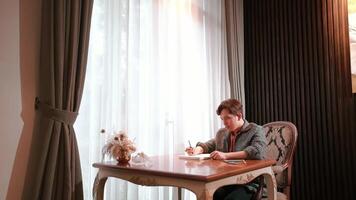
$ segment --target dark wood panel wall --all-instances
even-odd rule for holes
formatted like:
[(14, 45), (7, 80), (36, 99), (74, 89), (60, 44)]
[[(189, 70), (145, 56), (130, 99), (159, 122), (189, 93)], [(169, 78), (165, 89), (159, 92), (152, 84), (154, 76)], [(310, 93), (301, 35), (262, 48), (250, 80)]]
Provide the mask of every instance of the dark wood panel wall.
[(356, 183), (356, 96), (351, 93), (351, 83), (347, 12), (347, 0), (270, 0), (266, 1), (254, 0), (246, 0), (244, 4), (245, 62), (246, 116), (248, 120), (263, 124), (268, 122), (280, 120), (291, 121), (297, 126), (299, 133), (298, 143), (294, 160), (292, 188), (292, 199), (354, 199), (356, 191), (352, 185)]

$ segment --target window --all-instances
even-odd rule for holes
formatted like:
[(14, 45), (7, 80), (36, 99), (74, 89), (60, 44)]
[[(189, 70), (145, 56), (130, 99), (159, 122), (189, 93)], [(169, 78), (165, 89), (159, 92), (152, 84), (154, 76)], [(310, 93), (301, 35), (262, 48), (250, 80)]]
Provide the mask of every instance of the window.
[(351, 66), (352, 80), (352, 89), (353, 93), (356, 93), (356, 0), (348, 0), (349, 21), (349, 28), (350, 48)]
[[(101, 150), (108, 134), (121, 130), (126, 130), (130, 138), (135, 138), (135, 142), (139, 150), (149, 155), (170, 154), (182, 153), (187, 143), (188, 139), (193, 142), (204, 141), (214, 136), (221, 123), (215, 111), (219, 103), (230, 96), (230, 90), (227, 71), (227, 60), (225, 30), (225, 25), (222, 2), (214, 0), (203, 1), (183, 0), (152, 0), (142, 1), (128, 0), (124, 1), (110, 0), (96, 0), (94, 3), (86, 80), (79, 116), (75, 125), (81, 159), (84, 187), (85, 199), (91, 199), (91, 190), (96, 171), (91, 167), (92, 163), (101, 161)], [(116, 180), (108, 180), (105, 193), (106, 199), (171, 199), (173, 195), (172, 188), (143, 187)], [(196, 198), (190, 193), (185, 191), (185, 199)], [(107, 134), (101, 134), (100, 129), (105, 129)]]

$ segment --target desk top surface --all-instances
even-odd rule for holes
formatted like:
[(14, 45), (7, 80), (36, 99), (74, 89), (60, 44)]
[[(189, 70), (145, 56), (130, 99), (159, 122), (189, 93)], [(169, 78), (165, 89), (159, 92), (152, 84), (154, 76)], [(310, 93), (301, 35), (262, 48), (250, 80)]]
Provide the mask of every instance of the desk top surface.
[(131, 173), (161, 176), (179, 178), (202, 181), (212, 181), (223, 178), (244, 173), (250, 171), (270, 166), (277, 162), (273, 160), (246, 160), (246, 163), (234, 164), (229, 164), (219, 160), (187, 160), (181, 159), (176, 155), (166, 156), (151, 156), (150, 159), (151, 160), (150, 164), (143, 165), (135, 164), (131, 160), (129, 164), (118, 164), (117, 161), (113, 161), (98, 163), (94, 163), (92, 167), (103, 169), (115, 170), (119, 173)]

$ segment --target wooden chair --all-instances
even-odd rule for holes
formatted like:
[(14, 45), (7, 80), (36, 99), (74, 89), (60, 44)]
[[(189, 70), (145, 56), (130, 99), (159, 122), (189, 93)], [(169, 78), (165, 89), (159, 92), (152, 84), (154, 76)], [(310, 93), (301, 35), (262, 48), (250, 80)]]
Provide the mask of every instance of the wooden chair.
[[(296, 145), (297, 137), (298, 134), (295, 125), (289, 122), (281, 121), (277, 121), (263, 125), (263, 128), (266, 135), (267, 141), (267, 146), (266, 159), (276, 159), (277, 163), (273, 168), (276, 178), (278, 192), (277, 199), (290, 199), (290, 188), (291, 184), (292, 172), (293, 157)], [(255, 199), (262, 199), (263, 187), (263, 177), (260, 186), (255, 196)]]

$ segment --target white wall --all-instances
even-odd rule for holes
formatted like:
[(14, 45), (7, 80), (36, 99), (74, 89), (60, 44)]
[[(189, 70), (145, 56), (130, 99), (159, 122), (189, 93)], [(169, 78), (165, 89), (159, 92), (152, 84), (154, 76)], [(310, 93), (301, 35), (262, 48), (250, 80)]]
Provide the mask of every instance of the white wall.
[(32, 137), (33, 121), (35, 113), (33, 104), (36, 93), (36, 81), (40, 55), (40, 47), (41, 9), (41, 0), (0, 0), (0, 128), (0, 199), (16, 200), (21, 199), (28, 160), (31, 141)]
[(11, 174), (16, 152), (23, 124), (20, 116), (21, 108), (20, 64), (20, 44), (19, 29), (20, 25), (19, 18), (19, 0), (1, 0), (0, 3), (0, 128), (1, 136), (0, 143), (0, 199), (5, 199)]

